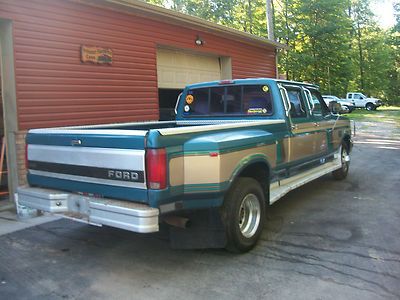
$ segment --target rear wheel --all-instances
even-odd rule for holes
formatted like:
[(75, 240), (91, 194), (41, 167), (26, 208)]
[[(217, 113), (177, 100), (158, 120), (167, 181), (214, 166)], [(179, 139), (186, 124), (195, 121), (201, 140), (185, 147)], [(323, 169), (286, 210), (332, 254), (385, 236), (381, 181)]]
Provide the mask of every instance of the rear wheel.
[(375, 105), (371, 103), (367, 103), (366, 106), (366, 110), (371, 111), (375, 109)]
[(252, 178), (244, 178), (238, 178), (226, 196), (222, 209), (222, 219), (225, 229), (227, 240), (226, 249), (233, 252), (246, 252), (252, 249), (258, 241), (265, 223), (265, 206), (266, 204), (264, 191), (259, 183)]
[(336, 170), (332, 172), (333, 177), (337, 180), (341, 180), (346, 178), (349, 170), (350, 161), (349, 160), (349, 152), (346, 145), (344, 144), (343, 143), (340, 150), (341, 160), (341, 168)]

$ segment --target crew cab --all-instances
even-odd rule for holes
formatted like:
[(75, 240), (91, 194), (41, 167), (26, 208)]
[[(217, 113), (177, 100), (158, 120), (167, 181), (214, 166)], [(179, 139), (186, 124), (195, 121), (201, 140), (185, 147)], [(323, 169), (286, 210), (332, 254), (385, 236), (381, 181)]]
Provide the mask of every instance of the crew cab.
[(243, 252), (250, 250), (258, 240), (265, 224), (266, 212), (269, 206), (293, 189), (331, 172), (336, 179), (346, 178), (349, 169), (350, 153), (352, 147), (350, 121), (338, 113), (338, 107), (331, 113), (315, 85), (273, 79), (252, 79), (228, 80), (195, 84), (185, 87), (177, 102), (175, 121), (115, 124), (57, 128), (33, 129), (28, 132), (26, 140), (27, 152), (28, 186), (18, 187), (18, 204), (96, 225), (105, 225), (141, 233), (157, 232), (164, 223), (179, 227), (179, 220), (189, 219), (204, 211), (213, 211), (222, 232), (221, 245), (232, 251)]
[(382, 105), (382, 101), (380, 99), (374, 98), (370, 98), (361, 93), (357, 92), (350, 92), (352, 93), (347, 93), (346, 98), (346, 100), (352, 103), (357, 108), (365, 108), (365, 109), (370, 111), (372, 110), (376, 110), (376, 108)]

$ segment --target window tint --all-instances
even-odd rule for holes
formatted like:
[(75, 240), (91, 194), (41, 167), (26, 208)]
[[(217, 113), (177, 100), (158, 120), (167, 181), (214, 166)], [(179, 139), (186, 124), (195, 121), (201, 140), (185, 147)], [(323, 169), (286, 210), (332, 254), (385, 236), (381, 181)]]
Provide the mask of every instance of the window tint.
[(302, 97), (300, 89), (287, 88), (287, 91), (291, 105), (291, 109), (290, 114), (292, 118), (296, 118), (305, 117), (307, 116), (306, 111), (306, 106)]
[(210, 114), (223, 114), (224, 112), (224, 100), (226, 100), (225, 92), (225, 88), (221, 87), (216, 88), (210, 89), (211, 93), (210, 94), (210, 111), (209, 109)]
[(243, 106), (245, 114), (272, 114), (272, 101), (271, 94), (268, 87), (266, 86), (254, 85), (249, 86), (244, 86)]
[(241, 97), (242, 87), (240, 86), (230, 86), (226, 88), (227, 91), (225, 100), (226, 106), (226, 112), (229, 114), (242, 114)]
[(272, 98), (269, 86), (265, 85), (233, 85), (231, 86), (220, 86), (208, 88), (202, 88), (189, 90), (185, 100), (184, 111), (184, 115), (189, 116), (197, 116), (201, 115), (205, 116), (210, 115), (272, 115)]
[[(208, 103), (209, 95), (209, 89), (205, 88), (202, 88), (190, 91), (189, 91), (187, 96), (186, 97), (186, 103), (184, 107), (184, 112), (187, 113), (189, 112), (188, 109), (190, 106), (190, 112), (194, 114), (201, 115), (203, 115), (208, 114), (209, 108), (209, 101)], [(196, 99), (196, 101), (193, 100)]]

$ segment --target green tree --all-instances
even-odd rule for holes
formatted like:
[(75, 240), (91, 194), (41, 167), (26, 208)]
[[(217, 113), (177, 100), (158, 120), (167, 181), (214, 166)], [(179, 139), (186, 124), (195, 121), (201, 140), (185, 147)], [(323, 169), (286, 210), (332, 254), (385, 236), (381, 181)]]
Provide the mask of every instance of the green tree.
[(396, 105), (400, 105), (400, 44), (400, 2), (398, 2), (393, 5), (395, 11), (396, 23), (390, 31), (388, 38), (388, 45), (390, 46), (392, 59), (391, 60), (392, 64), (389, 73), (389, 78), (388, 99), (390, 104)]
[(290, 50), (281, 55), (280, 68), (286, 75), (288, 79), (314, 82), (320, 84), (323, 91), (330, 93), (339, 94), (345, 93), (353, 68), (352, 62), (349, 56), (349, 46), (351, 43), (349, 32), (351, 29), (351, 22), (347, 14), (347, 3), (341, 0), (312, 0), (308, 1), (290, 0), (274, 2), (277, 9), (276, 18), (276, 33), (278, 40), (290, 46)]
[[(290, 50), (279, 53), (279, 66), (280, 74), (285, 74), (288, 79), (311, 82), (319, 84), (323, 92), (341, 96), (350, 91), (359, 91), (400, 103), (399, 87), (400, 73), (399, 35), (400, 23), (400, 1), (395, 4), (397, 23), (390, 31), (382, 30), (373, 20), (373, 14), (370, 9), (370, 0), (273, 0), (276, 40), (289, 46)], [(265, 0), (145, 0), (148, 2), (169, 8), (259, 36), (267, 37), (265, 9)]]

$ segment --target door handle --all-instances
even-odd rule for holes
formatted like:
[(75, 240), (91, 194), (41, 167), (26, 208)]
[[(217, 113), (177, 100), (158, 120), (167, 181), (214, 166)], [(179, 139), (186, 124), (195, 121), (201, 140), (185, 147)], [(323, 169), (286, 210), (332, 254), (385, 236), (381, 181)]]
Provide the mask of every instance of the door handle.
[(317, 122), (314, 122), (314, 126), (319, 127), (321, 125)]
[(292, 124), (291, 127), (292, 130), (298, 129), (298, 125), (296, 124)]

